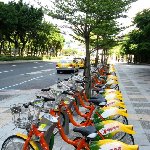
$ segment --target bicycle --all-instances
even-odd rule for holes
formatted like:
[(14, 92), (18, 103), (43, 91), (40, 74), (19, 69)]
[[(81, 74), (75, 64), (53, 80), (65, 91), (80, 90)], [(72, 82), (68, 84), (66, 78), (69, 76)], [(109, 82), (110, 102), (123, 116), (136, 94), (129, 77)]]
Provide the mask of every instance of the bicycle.
[[(89, 150), (94, 148), (96, 150), (95, 147), (98, 149), (107, 146), (105, 145), (112, 147), (110, 148), (114, 148), (117, 146), (113, 144), (112, 143), (118, 144), (116, 145), (122, 148), (126, 148), (126, 150), (130, 150), (131, 147), (132, 149), (133, 150), (138, 150), (138, 145), (128, 145), (119, 141), (107, 140), (102, 140), (94, 142), (88, 140), (92, 137), (89, 136), (88, 138), (89, 133), (92, 133), (91, 130), (87, 130), (87, 128), (85, 131), (81, 130), (79, 130), (80, 133), (84, 135), (84, 137), (78, 137), (73, 140), (69, 139), (65, 134), (62, 127), (58, 116), (56, 116), (55, 111), (54, 109), (51, 109), (49, 114), (44, 114), (39, 121), (39, 115), (43, 106), (37, 107), (38, 109), (35, 120), (32, 123), (29, 129), (28, 136), (20, 134), (13, 135), (7, 138), (4, 142), (1, 150), (9, 150), (9, 148), (12, 150), (17, 150), (15, 149), (24, 150), (50, 150), (52, 149), (52, 145), (48, 145), (52, 142), (50, 142), (45, 139), (45, 135), (50, 135), (47, 133), (51, 133), (53, 129), (57, 126), (59, 130), (61, 136), (63, 140), (69, 144), (73, 145), (77, 150), (81, 150), (84, 149)], [(54, 99), (45, 98), (44, 97), (43, 102), (48, 101), (54, 101)], [(31, 105), (36, 104), (34, 103), (30, 103), (23, 105), (23, 106), (27, 108)], [(17, 107), (20, 113), (21, 110), (20, 107)], [(52, 140), (53, 137), (51, 136), (50, 140)], [(30, 119), (32, 118), (31, 116), (27, 119), (31, 118)], [(15, 114), (16, 112), (16, 107), (15, 109)], [(12, 141), (15, 140), (16, 138), (16, 141)], [(44, 119), (44, 123), (43, 121)], [(52, 126), (52, 130), (51, 128)]]

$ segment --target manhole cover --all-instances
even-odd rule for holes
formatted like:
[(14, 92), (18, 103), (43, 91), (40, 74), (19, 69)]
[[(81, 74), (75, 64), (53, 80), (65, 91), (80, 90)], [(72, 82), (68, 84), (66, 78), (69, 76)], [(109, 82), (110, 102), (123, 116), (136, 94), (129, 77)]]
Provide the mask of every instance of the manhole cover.
[(143, 102), (147, 102), (149, 101), (145, 98), (130, 98), (131, 101)]
[(150, 109), (135, 109), (136, 113), (139, 114), (148, 114), (149, 116), (150, 112)]
[(140, 121), (143, 128), (146, 129), (150, 129), (150, 121)]

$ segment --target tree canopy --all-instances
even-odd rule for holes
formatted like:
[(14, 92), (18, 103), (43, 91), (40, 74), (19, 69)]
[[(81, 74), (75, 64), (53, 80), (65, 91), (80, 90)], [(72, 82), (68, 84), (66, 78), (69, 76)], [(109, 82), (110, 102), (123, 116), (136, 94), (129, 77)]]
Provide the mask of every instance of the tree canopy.
[(26, 55), (42, 55), (47, 53), (48, 54), (52, 48), (54, 49), (53, 54), (57, 55), (57, 51), (63, 47), (64, 39), (60, 32), (60, 30), (51, 23), (45, 22), (43, 18), (44, 14), (42, 8), (34, 8), (34, 7), (22, 2), (22, 0), (21, 0), (17, 3), (13, 1), (6, 4), (0, 2), (0, 54), (19, 55), (21, 56)]
[(124, 51), (126, 54), (130, 54), (134, 55), (134, 59), (135, 63), (138, 62), (150, 62), (150, 55), (149, 57), (150, 49), (150, 9), (146, 9), (141, 12), (137, 13), (137, 15), (135, 17), (133, 22), (134, 24), (137, 28), (130, 32), (127, 36), (128, 38), (123, 43), (123, 47)]
[(87, 82), (86, 91), (90, 92), (89, 91), (90, 83), (90, 38), (91, 31), (92, 32), (106, 21), (110, 22), (111, 21), (121, 17), (124, 17), (123, 12), (125, 12), (129, 7), (132, 2), (137, 1), (135, 0), (87, 0), (54, 0), (54, 7), (47, 13), (54, 18), (64, 20), (68, 22), (71, 26), (71, 28), (74, 32), (76, 35), (81, 37), (85, 40), (86, 54), (86, 68), (85, 73), (87, 77)]

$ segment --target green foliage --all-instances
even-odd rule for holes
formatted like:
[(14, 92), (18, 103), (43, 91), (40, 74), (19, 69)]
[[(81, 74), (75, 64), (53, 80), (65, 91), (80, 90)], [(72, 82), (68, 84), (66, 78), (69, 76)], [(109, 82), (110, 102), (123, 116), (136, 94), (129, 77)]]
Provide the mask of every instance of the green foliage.
[(134, 23), (138, 29), (134, 30), (128, 34), (128, 39), (126, 39), (123, 43), (123, 49), (126, 54), (131, 54), (135, 55), (136, 59), (136, 61), (143, 62), (150, 62), (150, 43), (149, 45), (150, 41), (150, 9), (146, 9), (139, 13), (138, 13), (134, 19)]
[(72, 56), (78, 53), (79, 52), (75, 49), (64, 49), (61, 51), (63, 55), (70, 56)]
[[(122, 12), (126, 11), (129, 7), (131, 2), (137, 1), (135, 0), (54, 0), (54, 5), (53, 10), (50, 10), (48, 14), (54, 18), (67, 21), (71, 26), (71, 28), (77, 36), (78, 37), (79, 36), (84, 39), (85, 43), (86, 51), (86, 68), (85, 73), (88, 78), (87, 77), (86, 93), (90, 93), (89, 89), (90, 85), (90, 80), (89, 82), (90, 76), (90, 36), (92, 32), (95, 33), (94, 31), (100, 27), (104, 25), (106, 30), (106, 27), (111, 21), (121, 17), (123, 17), (123, 16)], [(104, 44), (106, 47), (107, 40), (104, 40), (105, 44)], [(103, 39), (109, 39), (107, 38), (103, 36)], [(101, 32), (104, 30), (100, 30)], [(106, 34), (106, 33), (107, 32), (103, 33)]]
[(42, 57), (34, 56), (28, 56), (24, 57), (20, 56), (15, 57), (11, 56), (0, 56), (0, 61), (8, 61), (21, 60), (42, 60)]
[(42, 8), (34, 8), (34, 7), (22, 2), (22, 0), (21, 0), (17, 3), (13, 1), (6, 4), (0, 2), (0, 54), (7, 54), (16, 56), (33, 55), (40, 55), (49, 54), (51, 47), (55, 51), (59, 50), (57, 49), (62, 49), (64, 43), (64, 39), (59, 30), (59, 29), (52, 24), (44, 21), (43, 22), (43, 18), (44, 14)]

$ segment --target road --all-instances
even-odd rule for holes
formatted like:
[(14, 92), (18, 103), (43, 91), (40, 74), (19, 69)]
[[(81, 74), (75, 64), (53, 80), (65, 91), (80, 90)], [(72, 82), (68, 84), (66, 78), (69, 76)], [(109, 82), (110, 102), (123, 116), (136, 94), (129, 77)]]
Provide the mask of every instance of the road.
[(3, 64), (0, 64), (0, 101), (13, 95), (13, 93), (14, 93), (19, 90), (20, 95), (21, 93), (21, 91), (45, 88), (46, 87), (48, 87), (56, 83), (59, 77), (61, 79), (66, 78), (71, 75), (69, 74), (57, 74), (56, 71), (55, 67), (56, 63), (54, 62), (50, 62), (37, 61), (33, 62), (19, 63)]

